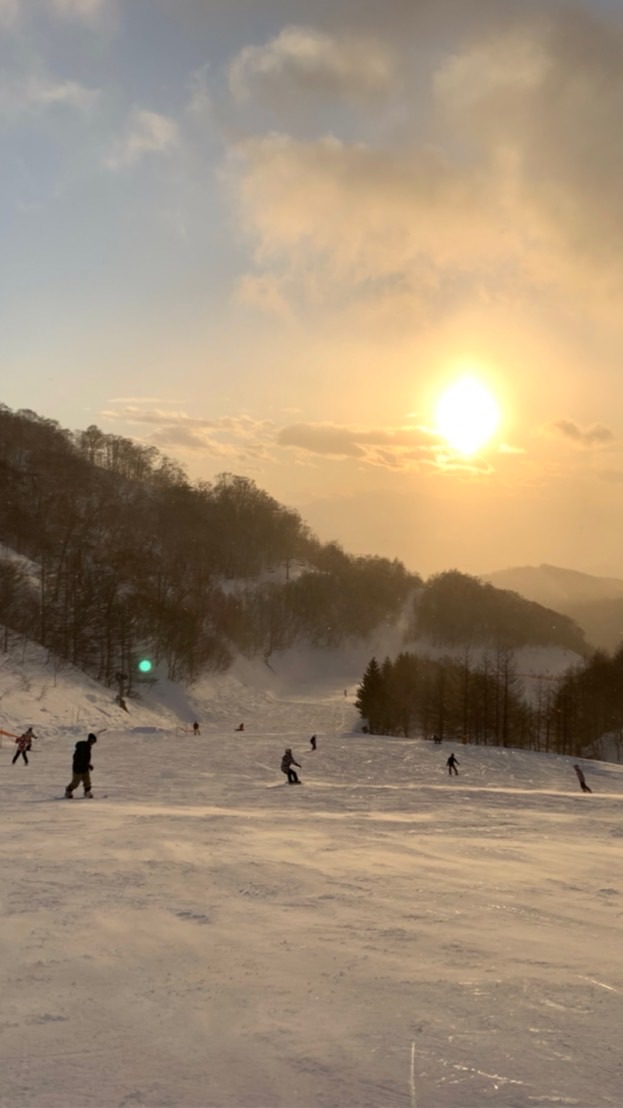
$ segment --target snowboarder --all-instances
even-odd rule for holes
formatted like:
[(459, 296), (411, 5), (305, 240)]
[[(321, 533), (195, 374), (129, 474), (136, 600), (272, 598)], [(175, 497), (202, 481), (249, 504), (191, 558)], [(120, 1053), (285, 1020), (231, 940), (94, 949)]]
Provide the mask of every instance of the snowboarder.
[(575, 771), (582, 791), (584, 792), (591, 793), (592, 791), (586, 782), (584, 774), (581, 767), (575, 763), (573, 767)]
[(26, 753), (32, 749), (32, 740), (38, 737), (34, 735), (32, 727), (29, 727), (22, 735), (15, 739), (17, 746), (16, 751), (12, 759), (13, 766), (21, 756), (25, 764), (28, 765), (29, 761)]
[(312, 735), (310, 739), (310, 745), (313, 752), (317, 749), (317, 740), (316, 735)]
[(291, 748), (287, 748), (285, 751), (281, 761), (281, 771), (287, 775), (289, 785), (290, 784), (296, 784), (301, 783), (296, 771), (291, 767), (296, 766), (301, 769), (300, 764), (295, 761)]
[(451, 753), (447, 760), (446, 764), (448, 768), (448, 774), (451, 776), (453, 772), (458, 776), (458, 771), (456, 767), (460, 764), (453, 753)]
[(97, 736), (91, 732), (86, 739), (76, 743), (72, 763), (72, 779), (65, 789), (65, 798), (71, 799), (75, 788), (82, 782), (85, 797), (92, 798), (90, 772), (94, 768), (91, 762), (92, 746), (97, 740)]
[(195, 736), (199, 736), (200, 734), (200, 729), (199, 724), (196, 720), (192, 726), (192, 731)]

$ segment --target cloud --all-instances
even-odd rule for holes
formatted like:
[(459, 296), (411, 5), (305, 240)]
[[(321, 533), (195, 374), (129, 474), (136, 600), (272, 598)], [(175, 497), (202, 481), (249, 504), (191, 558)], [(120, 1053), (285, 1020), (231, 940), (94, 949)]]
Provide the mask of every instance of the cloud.
[(503, 19), (494, 4), (443, 4), (436, 31), (424, 21), (418, 49), (427, 62), (418, 70), (411, 50), (396, 35), (390, 14), (398, 5), (387, 5), (386, 46), (378, 45), (377, 87), (390, 97), (389, 126), (366, 129), (367, 141), (354, 141), (352, 132), (336, 114), (333, 124), (343, 132), (310, 139), (308, 126), (297, 128), (296, 104), (305, 85), (364, 94), (362, 70), (345, 49), (345, 33), (288, 27), (263, 47), (246, 47), (231, 66), (229, 82), (239, 106), (267, 98), (292, 104), (289, 133), (264, 133), (231, 146), (224, 180), (253, 252), (254, 276), (275, 276), (282, 296), (293, 306), (323, 302), (328, 311), (343, 311), (345, 299), (396, 304), (405, 316), (417, 309), (448, 314), (477, 304), (581, 301), (591, 312), (617, 317), (623, 270), (620, 229), (623, 224), (623, 133), (620, 122), (623, 99), (623, 22), (618, 15), (551, 3), (542, 5), (509, 3)]
[(287, 104), (291, 97), (313, 97), (323, 99), (339, 97), (368, 100), (387, 93), (394, 80), (393, 60), (387, 46), (371, 38), (365, 39), (348, 35), (334, 36), (304, 26), (288, 26), (264, 46), (246, 46), (236, 57), (229, 67), (229, 85), (234, 98), (239, 101), (263, 99), (272, 105)]
[(285, 321), (292, 319), (292, 310), (287, 298), (281, 287), (281, 283), (277, 277), (271, 274), (245, 274), (239, 281), (234, 294), (234, 299), (257, 310)]
[(436, 254), (440, 263), (462, 268), (478, 257), (478, 272), (502, 253), (501, 237), (487, 220), (488, 204), (495, 204), (494, 187), (484, 178), (473, 177), (453, 168), (439, 151), (429, 148), (381, 151), (363, 143), (349, 143), (331, 136), (316, 140), (300, 141), (283, 134), (272, 134), (243, 141), (231, 155), (230, 178), (247, 232), (256, 239), (256, 260), (265, 263), (291, 258), (290, 265), (320, 263), (333, 280), (393, 278), (407, 270), (426, 270), (426, 259)]
[(178, 135), (177, 126), (172, 119), (164, 115), (134, 106), (127, 120), (124, 132), (114, 145), (106, 161), (107, 168), (116, 171), (131, 168), (148, 155), (166, 155), (172, 150), (176, 143)]
[(19, 0), (0, 0), (0, 27), (11, 27), (16, 23), (19, 15)]
[(583, 447), (589, 448), (613, 442), (615, 436), (611, 430), (600, 424), (594, 424), (584, 429), (573, 421), (564, 419), (556, 422), (552, 425), (554, 430), (558, 432), (565, 438)]
[(0, 117), (11, 122), (23, 115), (40, 113), (58, 107), (71, 109), (84, 113), (90, 111), (100, 96), (99, 91), (74, 81), (55, 79), (46, 75), (34, 73), (19, 77), (4, 73), (0, 79)]
[(65, 18), (82, 20), (88, 22), (92, 22), (98, 19), (106, 9), (108, 0), (51, 0), (51, 10), (56, 14)]
[(356, 433), (348, 429), (324, 424), (320, 425), (313, 425), (301, 423), (283, 429), (279, 432), (277, 442), (282, 446), (292, 446), (315, 453), (336, 457), (364, 457), (364, 451), (356, 440)]
[(172, 449), (188, 453), (201, 454), (207, 458), (224, 459), (253, 466), (260, 460), (268, 458), (275, 439), (274, 425), (269, 421), (255, 420), (248, 416), (224, 417), (215, 420), (189, 415), (185, 410), (168, 410), (164, 408), (143, 408), (142, 404), (151, 402), (144, 397), (140, 403), (134, 404), (120, 400), (121, 408), (102, 411), (101, 416), (115, 424), (126, 423), (132, 426), (145, 426), (156, 429), (150, 431), (147, 442), (164, 449)]
[(277, 435), (278, 446), (294, 448), (299, 451), (336, 459), (355, 460), (368, 466), (397, 471), (428, 471), (435, 470), (447, 472), (492, 472), (491, 462), (483, 456), (465, 460), (452, 453), (438, 433), (422, 426), (409, 426), (393, 428), (348, 427), (329, 423), (298, 423), (282, 428)]

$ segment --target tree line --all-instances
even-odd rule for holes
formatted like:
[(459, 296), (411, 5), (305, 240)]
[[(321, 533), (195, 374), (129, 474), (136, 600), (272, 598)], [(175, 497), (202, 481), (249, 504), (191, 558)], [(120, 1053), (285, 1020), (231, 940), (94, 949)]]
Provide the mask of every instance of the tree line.
[(419, 579), (399, 562), (377, 557), (350, 557), (336, 543), (320, 544), (294, 510), (282, 506), (248, 478), (223, 473), (213, 482), (190, 483), (181, 467), (152, 448), (94, 428), (73, 433), (31, 411), (13, 412), (0, 405), (0, 476), (6, 493), (0, 500), (0, 540), (24, 559), (0, 558), (0, 615), (7, 647), (10, 630), (30, 636), (54, 653), (111, 686), (126, 674), (125, 691), (131, 693), (138, 657), (147, 655), (173, 679), (191, 680), (203, 671), (226, 669), (234, 653), (269, 656), (302, 640), (321, 646), (334, 645), (349, 636), (365, 636), (382, 621), (396, 618)]
[(402, 626), (405, 644), (423, 638), (448, 644), (497, 641), (508, 647), (534, 642), (549, 642), (585, 652), (583, 636), (572, 620), (451, 569), (426, 581), (395, 559), (347, 554), (336, 542), (321, 543), (295, 511), (280, 504), (248, 478), (227, 473), (211, 481), (190, 482), (181, 466), (150, 446), (103, 432), (95, 426), (74, 433), (29, 410), (14, 412), (0, 404), (0, 542), (22, 558), (0, 557), (0, 622), (5, 650), (14, 634), (26, 636), (110, 686), (123, 681), (124, 692), (132, 693), (141, 654), (175, 680), (192, 680), (206, 670), (225, 670), (236, 653), (266, 658), (301, 641), (321, 648), (367, 637), (379, 627)]
[(610, 734), (620, 745), (623, 740), (623, 646), (611, 657), (600, 651), (583, 660), (557, 680), (537, 679), (535, 696), (527, 697), (517, 671), (513, 650), (500, 644), (492, 650), (482, 652), (475, 661), (467, 647), (459, 658), (434, 659), (403, 651), (393, 660), (387, 658), (380, 664), (374, 656), (367, 666), (357, 691), (356, 704), (367, 731), (380, 735), (446, 739), (455, 742), (512, 747), (576, 756), (600, 756), (600, 738)]

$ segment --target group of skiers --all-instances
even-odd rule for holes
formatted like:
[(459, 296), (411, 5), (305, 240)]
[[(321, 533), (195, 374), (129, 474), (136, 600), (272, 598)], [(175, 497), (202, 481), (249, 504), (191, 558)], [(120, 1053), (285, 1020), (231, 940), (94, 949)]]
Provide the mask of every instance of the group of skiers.
[[(91, 759), (93, 746), (97, 741), (97, 734), (89, 733), (86, 740), (78, 741), (75, 745), (72, 762), (72, 778), (65, 790), (65, 798), (71, 799), (76, 788), (82, 783), (84, 796), (89, 798), (93, 797), (90, 776), (93, 766)], [(11, 760), (14, 766), (20, 757), (28, 765), (28, 753), (32, 748), (33, 741), (38, 739), (30, 725), (20, 736), (14, 736), (4, 730), (0, 733), (15, 738), (16, 750)], [(281, 771), (286, 775), (288, 784), (300, 784), (301, 781), (294, 767), (301, 768), (300, 764), (295, 759), (291, 748), (286, 748), (281, 759)], [(446, 760), (448, 776), (459, 775), (457, 767), (461, 764), (452, 752)], [(579, 764), (573, 765), (582, 792), (589, 793), (593, 792), (586, 782), (583, 771)], [(310, 747), (312, 752), (317, 750), (317, 735), (310, 736)], [(200, 733), (199, 723), (195, 721), (192, 726), (192, 733), (197, 737)]]

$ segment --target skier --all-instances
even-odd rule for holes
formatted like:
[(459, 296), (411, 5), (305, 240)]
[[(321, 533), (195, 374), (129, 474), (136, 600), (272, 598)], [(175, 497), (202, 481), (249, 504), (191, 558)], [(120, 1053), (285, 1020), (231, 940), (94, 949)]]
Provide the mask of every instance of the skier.
[(72, 779), (65, 789), (65, 798), (71, 799), (75, 788), (82, 782), (85, 797), (92, 798), (90, 772), (94, 768), (91, 762), (92, 746), (97, 740), (97, 736), (91, 732), (86, 739), (76, 743), (72, 763)]
[(460, 764), (453, 753), (451, 753), (447, 760), (446, 764), (448, 768), (448, 774), (451, 776), (453, 772), (458, 776), (458, 771), (456, 766)]
[(442, 743), (442, 738), (438, 734), (434, 734), (433, 737), (433, 741), (435, 745), (441, 745)]
[(281, 761), (281, 771), (287, 775), (289, 785), (290, 784), (296, 784), (301, 783), (296, 771), (291, 767), (296, 766), (301, 769), (300, 764), (295, 761), (291, 748), (287, 748), (285, 751)]
[(25, 764), (28, 765), (29, 761), (26, 753), (32, 749), (32, 740), (38, 737), (34, 735), (32, 727), (29, 727), (21, 736), (15, 739), (17, 747), (16, 751), (12, 759), (13, 766), (21, 756)]
[(317, 740), (316, 735), (312, 735), (310, 739), (310, 745), (313, 752), (317, 749)]
[(588, 793), (592, 793), (592, 791), (587, 784), (585, 779), (584, 774), (581, 768), (577, 763), (573, 767), (575, 771), (582, 791)]
[(192, 730), (194, 735), (196, 736), (200, 735), (200, 729), (199, 724), (196, 720), (192, 726)]

